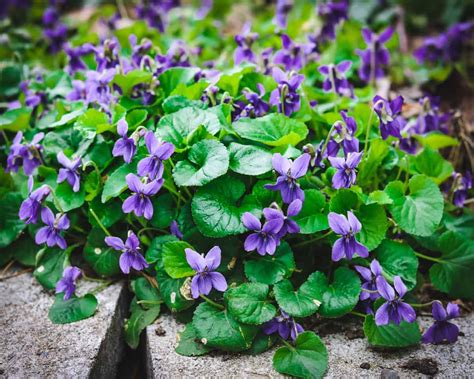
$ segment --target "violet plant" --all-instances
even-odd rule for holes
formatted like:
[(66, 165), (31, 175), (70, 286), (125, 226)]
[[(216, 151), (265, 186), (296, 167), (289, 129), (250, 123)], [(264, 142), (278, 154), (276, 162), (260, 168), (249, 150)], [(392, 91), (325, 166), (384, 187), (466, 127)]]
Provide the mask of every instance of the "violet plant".
[[(134, 295), (125, 327), (126, 342), (136, 349), (141, 331), (158, 317), (160, 311), (186, 312), (193, 338), (179, 339), (177, 351), (190, 356), (216, 351), (259, 353), (278, 346), (272, 366), (282, 374), (305, 377), (322, 377), (328, 367), (328, 350), (311, 326), (322, 318), (359, 318), (370, 346), (401, 348), (426, 343), (455, 342), (460, 331), (452, 320), (460, 316), (460, 307), (450, 302), (445, 309), (439, 301), (419, 302), (425, 296), (420, 280), (450, 299), (474, 299), (471, 281), (474, 264), (472, 226), (472, 166), (459, 158), (466, 143), (460, 117), (429, 93), (417, 98), (397, 94), (397, 85), (384, 95), (376, 93), (375, 80), (390, 76), (394, 63), (403, 61), (394, 47), (397, 34), (392, 24), (377, 28), (349, 19), (349, 1), (327, 1), (316, 6), (285, 0), (266, 8), (247, 24), (225, 29), (214, 17), (226, 7), (206, 0), (198, 11), (173, 1), (136, 1), (136, 8), (118, 9), (111, 18), (102, 21), (99, 35), (64, 15), (68, 8), (59, 0), (41, 10), (45, 34), (30, 41), (44, 58), (40, 68), (34, 59), (26, 58), (24, 70), (16, 66), (12, 49), (10, 63), (1, 69), (15, 84), (0, 80), (0, 162), (0, 265), (14, 260), (34, 266), (34, 275), (46, 289), (57, 294), (48, 316), (55, 323), (73, 322), (93, 316), (98, 306), (94, 293), (74, 295), (84, 281), (101, 281), (97, 291), (121, 279), (129, 282)], [(472, 36), (472, 23), (452, 27), (437, 39), (427, 41), (414, 53), (420, 63), (448, 65), (459, 60)], [(432, 306), (434, 325), (418, 320), (417, 311)], [(405, 85), (420, 84), (407, 74)], [(438, 40), (454, 41), (450, 49)]]

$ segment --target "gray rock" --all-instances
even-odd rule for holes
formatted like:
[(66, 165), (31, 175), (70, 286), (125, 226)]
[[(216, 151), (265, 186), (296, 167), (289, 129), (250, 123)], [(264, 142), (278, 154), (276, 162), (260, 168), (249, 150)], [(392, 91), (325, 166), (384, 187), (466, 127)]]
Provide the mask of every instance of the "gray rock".
[[(114, 377), (124, 350), (123, 333), (123, 320), (127, 310), (127, 292), (123, 283), (117, 283), (105, 289), (96, 295), (99, 303), (97, 312), (93, 317), (73, 324), (53, 325), (47, 316), (54, 297), (42, 288), (30, 274), (24, 274), (19, 276), (0, 282), (0, 377), (18, 378), (33, 377), (49, 378), (64, 377), (82, 378), (91, 377)], [(84, 293), (97, 286), (97, 283), (81, 281), (78, 293)]]
[[(436, 377), (469, 377), (474, 375), (474, 314), (469, 314), (455, 321), (464, 334), (456, 344), (436, 345), (425, 345), (393, 351), (372, 349), (364, 338), (354, 338), (354, 333), (349, 333), (345, 322), (336, 323), (336, 328), (332, 325), (321, 324), (317, 329), (329, 351), (329, 368), (325, 377), (334, 378), (396, 378), (424, 378), (434, 375), (437, 369)], [(176, 334), (185, 327), (177, 322), (171, 315), (162, 315), (155, 324), (148, 327), (146, 332), (147, 366), (148, 376), (156, 378), (187, 378), (208, 377), (237, 378), (282, 377), (272, 367), (273, 350), (257, 356), (214, 353), (200, 357), (184, 357), (173, 352), (176, 345)], [(420, 324), (426, 328), (431, 324), (432, 318), (420, 317)]]

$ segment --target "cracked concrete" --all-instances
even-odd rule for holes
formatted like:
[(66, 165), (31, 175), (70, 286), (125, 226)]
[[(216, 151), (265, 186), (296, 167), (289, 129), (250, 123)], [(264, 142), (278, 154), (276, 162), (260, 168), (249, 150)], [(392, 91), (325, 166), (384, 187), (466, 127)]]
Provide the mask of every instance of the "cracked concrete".
[[(114, 377), (124, 350), (123, 333), (123, 320), (127, 310), (127, 291), (122, 281), (108, 287), (96, 295), (99, 303), (96, 314), (91, 318), (75, 323), (63, 325), (54, 325), (48, 318), (48, 311), (55, 298), (42, 288), (30, 274), (24, 274), (0, 282), (0, 377), (13, 378), (38, 377), (54, 377), (85, 378)], [(79, 294), (96, 287), (97, 283), (86, 282), (82, 281), (79, 287)]]
[[(451, 377), (474, 377), (474, 313), (455, 320), (464, 335), (459, 337), (459, 341), (451, 345), (424, 345), (392, 351), (372, 349), (359, 332), (361, 327), (350, 320), (341, 320), (323, 323), (316, 327), (316, 332), (320, 334), (329, 351), (329, 368), (325, 377), (332, 378), (422, 378), (435, 376), (440, 378)], [(255, 356), (214, 353), (200, 357), (183, 357), (174, 352), (177, 332), (183, 330), (183, 325), (176, 322), (172, 315), (161, 315), (155, 324), (148, 327), (146, 336), (147, 348), (148, 376), (156, 378), (191, 378), (212, 377), (235, 378), (273, 378), (282, 377), (272, 367), (273, 350)], [(426, 328), (433, 320), (427, 317), (420, 317), (420, 324)]]

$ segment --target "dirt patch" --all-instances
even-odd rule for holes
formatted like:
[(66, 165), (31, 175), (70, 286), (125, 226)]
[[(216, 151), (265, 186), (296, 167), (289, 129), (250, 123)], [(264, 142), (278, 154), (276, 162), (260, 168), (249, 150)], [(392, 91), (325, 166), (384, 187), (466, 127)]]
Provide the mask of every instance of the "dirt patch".
[(405, 369), (417, 371), (422, 374), (432, 376), (436, 375), (439, 371), (438, 362), (430, 358), (425, 358), (421, 359), (411, 359), (402, 365), (401, 367)]

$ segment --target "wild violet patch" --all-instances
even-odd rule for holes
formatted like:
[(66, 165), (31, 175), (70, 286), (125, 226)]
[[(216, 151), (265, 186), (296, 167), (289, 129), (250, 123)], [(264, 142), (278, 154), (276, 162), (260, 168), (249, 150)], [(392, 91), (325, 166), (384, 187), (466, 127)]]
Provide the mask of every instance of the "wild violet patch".
[[(317, 5), (279, 0), (230, 33), (215, 20), (220, 12), (233, 13), (227, 5), (204, 1), (198, 10), (180, 6), (178, 1), (138, 1), (136, 7), (120, 8), (101, 17), (96, 30), (65, 16), (71, 10), (60, 0), (41, 10), (44, 36), (27, 35), (29, 48), (12, 32), (5, 51), (6, 59), (24, 54), (24, 67), (11, 60), (0, 67), (1, 115), (0, 262), (34, 262), (34, 275), (45, 288), (57, 294), (48, 316), (55, 323), (69, 323), (93, 316), (98, 305), (93, 292), (78, 298), (76, 290), (84, 280), (99, 281), (97, 291), (124, 277), (134, 294), (125, 328), (126, 342), (136, 349), (142, 330), (167, 309), (188, 321), (175, 350), (181, 355), (197, 356), (216, 351), (260, 353), (278, 345), (272, 364), (278, 372), (299, 377), (323, 377), (331, 353), (310, 326), (321, 318), (360, 317), (370, 346), (398, 348), (424, 343), (456, 342), (459, 332), (454, 320), (462, 314), (457, 299), (473, 299), (474, 251), (471, 204), (472, 166), (448, 159), (449, 148), (458, 149), (457, 128), (459, 118), (430, 93), (413, 99), (396, 93), (401, 84), (418, 86), (463, 63), (463, 49), (474, 34), (473, 22), (455, 24), (437, 36), (428, 38), (412, 55), (400, 52), (401, 37), (394, 23), (351, 19), (349, 1), (327, 1)], [(433, 325), (421, 332), (417, 319), (420, 309), (432, 310)], [(443, 300), (421, 301), (426, 295), (422, 283), (443, 293)], [(6, 8), (4, 19), (19, 22), (10, 13), (28, 5), (19, 2)], [(380, 79), (393, 81), (390, 93), (376, 93)], [(400, 80), (399, 68), (415, 74)], [(316, 28), (299, 28), (305, 21)], [(32, 54), (43, 58), (41, 66)]]

